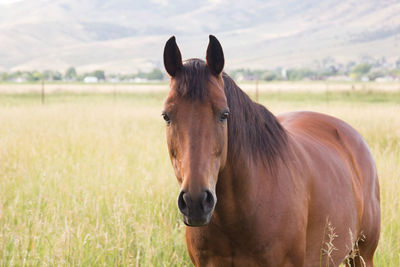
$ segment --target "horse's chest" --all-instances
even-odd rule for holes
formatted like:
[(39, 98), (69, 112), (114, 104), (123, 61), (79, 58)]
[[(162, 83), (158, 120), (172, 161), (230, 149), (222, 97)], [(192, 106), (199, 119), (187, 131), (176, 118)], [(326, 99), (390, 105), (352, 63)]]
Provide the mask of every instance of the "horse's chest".
[(235, 266), (239, 267), (244, 266), (250, 267), (251, 266), (268, 266), (265, 261), (262, 261), (253, 257), (246, 256), (242, 255), (234, 255), (236, 256), (225, 257), (217, 256), (213, 256), (207, 257), (199, 261), (199, 263), (195, 265), (198, 266)]
[[(288, 260), (301, 258), (305, 250), (305, 240), (302, 239), (305, 225), (301, 224), (297, 218), (296, 220), (293, 212), (287, 219), (292, 223), (283, 224), (286, 220), (279, 220), (273, 223), (274, 220), (258, 220), (257, 222), (234, 227), (231, 229), (221, 229), (216, 226), (210, 225), (206, 227), (188, 229), (187, 234), (187, 240), (188, 249), (193, 261), (198, 266), (279, 266)], [(298, 244), (294, 249), (293, 244)], [(251, 227), (245, 226), (250, 225)]]
[(193, 231), (193, 233), (187, 233), (187, 242), (189, 253), (196, 266), (273, 266), (268, 263), (268, 253), (270, 246), (262, 235), (254, 236), (249, 235), (246, 231), (242, 232), (238, 232), (233, 235), (227, 236), (219, 232), (214, 232), (201, 235)]
[(193, 251), (190, 253), (193, 261), (196, 266), (255, 266), (277, 266), (277, 263), (273, 257), (269, 257), (268, 251), (260, 252), (255, 254), (245, 249), (232, 248), (224, 251), (211, 249), (202, 251)]

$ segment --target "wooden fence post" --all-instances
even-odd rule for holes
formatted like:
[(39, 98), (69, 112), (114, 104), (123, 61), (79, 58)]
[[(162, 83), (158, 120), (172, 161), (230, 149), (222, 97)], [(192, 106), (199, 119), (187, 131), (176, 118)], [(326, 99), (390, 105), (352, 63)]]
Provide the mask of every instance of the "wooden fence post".
[(116, 83), (113, 83), (113, 101), (116, 102), (117, 91), (116, 87)]
[(41, 102), (43, 106), (45, 103), (45, 93), (44, 80), (42, 80), (41, 85)]
[(256, 102), (259, 102), (259, 87), (258, 89), (259, 85), (258, 87), (259, 82), (258, 78), (256, 81)]

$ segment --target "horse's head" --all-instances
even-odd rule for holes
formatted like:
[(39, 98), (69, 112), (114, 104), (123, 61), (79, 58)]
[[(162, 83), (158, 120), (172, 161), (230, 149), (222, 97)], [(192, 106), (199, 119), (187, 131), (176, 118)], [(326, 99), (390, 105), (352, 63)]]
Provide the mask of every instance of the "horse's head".
[(202, 226), (208, 224), (217, 201), (216, 194), (216, 185), (219, 173), (225, 166), (227, 155), (227, 121), (229, 110), (224, 90), (224, 85), (222, 77), (222, 72), (224, 64), (224, 58), (221, 45), (213, 35), (210, 39), (206, 55), (206, 62), (198, 59), (190, 59), (183, 64), (180, 51), (173, 36), (165, 44), (164, 55), (164, 65), (171, 78), (170, 84), (171, 88), (164, 106), (163, 117), (166, 122), (167, 140), (171, 160), (181, 191), (178, 198), (178, 206), (186, 226)]

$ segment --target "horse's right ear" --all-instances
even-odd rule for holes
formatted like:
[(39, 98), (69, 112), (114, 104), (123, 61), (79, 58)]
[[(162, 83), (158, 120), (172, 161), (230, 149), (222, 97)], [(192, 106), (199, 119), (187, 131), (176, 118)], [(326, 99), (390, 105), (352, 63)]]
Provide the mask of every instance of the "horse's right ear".
[(182, 67), (182, 59), (180, 51), (176, 43), (175, 36), (173, 36), (166, 42), (163, 55), (164, 61), (164, 65), (166, 70), (171, 77), (174, 77), (177, 73)]
[(220, 43), (215, 36), (211, 35), (209, 37), (209, 43), (206, 54), (206, 63), (211, 73), (217, 76), (220, 75), (223, 70), (224, 64), (224, 56), (221, 44)]

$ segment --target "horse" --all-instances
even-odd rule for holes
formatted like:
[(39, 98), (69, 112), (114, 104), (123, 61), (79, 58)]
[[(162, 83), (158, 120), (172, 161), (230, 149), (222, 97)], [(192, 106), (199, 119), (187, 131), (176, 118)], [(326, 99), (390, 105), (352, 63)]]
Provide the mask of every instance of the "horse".
[(365, 140), (354, 128), (337, 118), (319, 113), (303, 111), (291, 112), (276, 116), (263, 106), (252, 101), (223, 70), (225, 61), (221, 43), (210, 34), (205, 60), (193, 59), (183, 61), (174, 35), (166, 42), (163, 57), (165, 68), (170, 77), (170, 88), (161, 114), (166, 123), (167, 144), (171, 163), (181, 190), (178, 197), (178, 207), (186, 227), (186, 240), (189, 256), (195, 266), (337, 266), (342, 263), (348, 266), (373, 266), (373, 257), (378, 243), (380, 231), (380, 196), (377, 172), (373, 157)]

